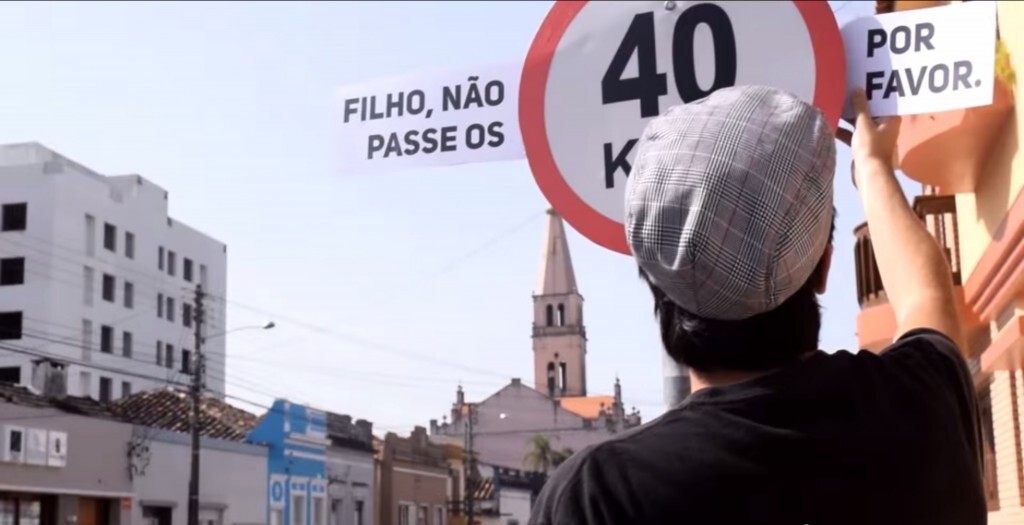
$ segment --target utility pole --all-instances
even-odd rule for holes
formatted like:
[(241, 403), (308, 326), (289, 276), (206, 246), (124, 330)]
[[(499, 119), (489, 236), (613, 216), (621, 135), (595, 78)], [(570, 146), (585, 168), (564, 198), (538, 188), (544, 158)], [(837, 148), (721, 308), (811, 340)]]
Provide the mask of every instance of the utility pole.
[(205, 295), (201, 284), (196, 286), (195, 294), (194, 315), (194, 350), (192, 355), (191, 372), (191, 387), (190, 391), (191, 407), (190, 429), (191, 433), (191, 463), (189, 483), (189, 495), (187, 513), (187, 525), (199, 525), (199, 486), (200, 464), (200, 406), (202, 398), (204, 369), (205, 367), (202, 350), (203, 341), (202, 328), (204, 317), (204, 308), (203, 303)]
[(666, 352), (662, 352), (663, 368), (663, 383), (664, 399), (667, 409), (673, 408), (683, 401), (690, 394), (691, 388), (689, 374), (688, 370), (686, 366), (675, 362)]
[(471, 404), (467, 406), (467, 421), (466, 425), (465, 446), (467, 456), (464, 463), (465, 469), (465, 490), (466, 512), (467, 518), (466, 525), (474, 525), (474, 515), (475, 491), (476, 487), (475, 478), (475, 458), (473, 434), (473, 428), (476, 415), (474, 406)]

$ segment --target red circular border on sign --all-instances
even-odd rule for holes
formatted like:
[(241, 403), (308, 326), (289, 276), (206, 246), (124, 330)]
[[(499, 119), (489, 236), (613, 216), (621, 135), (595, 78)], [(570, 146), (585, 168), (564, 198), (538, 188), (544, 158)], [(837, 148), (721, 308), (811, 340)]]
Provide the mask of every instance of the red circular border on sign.
[[(545, 95), (553, 57), (559, 43), (573, 20), (589, 2), (559, 0), (551, 9), (534, 38), (526, 58), (521, 78), (519, 98), (519, 116), (521, 131), (529, 165), (539, 188), (554, 208), (576, 229), (592, 241), (606, 248), (627, 255), (632, 255), (626, 241), (624, 226), (595, 210), (578, 196), (560, 173), (550, 148), (545, 121)], [(845, 54), (841, 34), (830, 6), (826, 1), (802, 1), (792, 0), (809, 30), (815, 63), (814, 105), (820, 109), (835, 130), (838, 126), (845, 98), (846, 82)]]

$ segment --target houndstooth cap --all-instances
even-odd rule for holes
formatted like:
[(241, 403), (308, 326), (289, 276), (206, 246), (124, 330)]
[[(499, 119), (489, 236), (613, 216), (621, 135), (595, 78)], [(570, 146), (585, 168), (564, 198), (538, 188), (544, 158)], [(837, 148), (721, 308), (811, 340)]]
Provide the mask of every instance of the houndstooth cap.
[(651, 122), (642, 134), (627, 185), (625, 201), (625, 226), (628, 243), (641, 269), (674, 303), (699, 316), (721, 320), (740, 320), (775, 309), (799, 290), (811, 275), (828, 244), (833, 216), (833, 180), (836, 154), (833, 131), (819, 110), (785, 91), (767, 87), (746, 86), (720, 89), (704, 99), (674, 107)]

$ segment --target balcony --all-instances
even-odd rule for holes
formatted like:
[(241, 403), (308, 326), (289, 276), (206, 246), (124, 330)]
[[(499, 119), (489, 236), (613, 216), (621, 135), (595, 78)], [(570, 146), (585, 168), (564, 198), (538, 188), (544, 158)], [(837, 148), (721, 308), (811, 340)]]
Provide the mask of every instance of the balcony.
[(533, 323), (532, 337), (548, 337), (570, 335), (580, 335), (586, 338), (585, 330), (582, 325), (545, 325)]
[[(946, 256), (952, 270), (954, 286), (961, 286), (961, 274), (955, 200), (952, 195), (922, 195), (914, 198), (913, 209), (939, 243)], [(867, 223), (863, 223), (854, 230), (856, 240), (854, 252), (856, 272), (857, 296), (861, 308), (865, 309), (887, 303), (887, 299), (875, 257)]]
[[(857, 318), (857, 333), (860, 347), (868, 350), (879, 351), (890, 344), (897, 328), (893, 312), (889, 304), (877, 265), (868, 226), (862, 224), (855, 229), (856, 242), (854, 251), (856, 274), (857, 296), (861, 311)], [(962, 324), (969, 334), (987, 332), (986, 327), (965, 302), (962, 284), (955, 198), (951, 195), (937, 195), (929, 194), (918, 196), (913, 203), (913, 210), (925, 224), (927, 229), (934, 237), (945, 254), (950, 266), (955, 290), (955, 300)], [(973, 347), (964, 351), (968, 358), (974, 357), (977, 349)]]

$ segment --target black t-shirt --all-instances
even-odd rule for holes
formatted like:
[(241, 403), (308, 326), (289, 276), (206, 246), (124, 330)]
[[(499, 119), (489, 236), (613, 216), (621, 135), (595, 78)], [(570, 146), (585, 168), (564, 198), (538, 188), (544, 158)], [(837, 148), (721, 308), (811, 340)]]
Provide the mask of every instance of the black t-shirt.
[(817, 353), (798, 364), (746, 382), (700, 390), (656, 420), (577, 453), (553, 473), (534, 507), (531, 525), (744, 525), (749, 524), (794, 525), (971, 525), (987, 523), (976, 398), (970, 373), (952, 341), (936, 331), (915, 329), (878, 355), (868, 352)]

